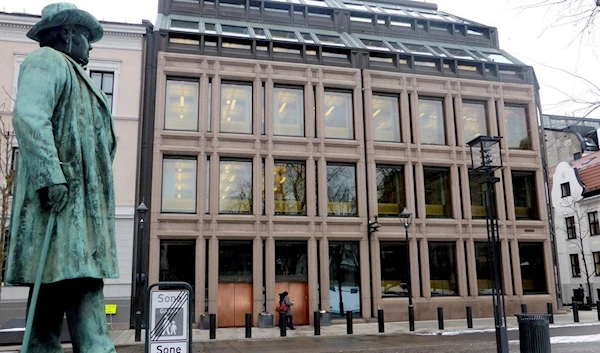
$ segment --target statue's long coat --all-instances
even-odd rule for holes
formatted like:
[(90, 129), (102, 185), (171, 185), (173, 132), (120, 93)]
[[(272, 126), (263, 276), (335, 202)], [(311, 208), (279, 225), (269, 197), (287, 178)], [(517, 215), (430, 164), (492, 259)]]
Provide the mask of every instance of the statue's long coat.
[(65, 54), (45, 46), (30, 54), (20, 68), (17, 98), (13, 116), (13, 124), (19, 145), (16, 183), (5, 282), (9, 284), (29, 284), (34, 283), (50, 212), (41, 205), (39, 190), (55, 184), (66, 184), (68, 188), (68, 201), (66, 206), (57, 216), (42, 283), (50, 283), (62, 280), (87, 277), (96, 278), (115, 278), (119, 277), (114, 224), (115, 207), (112, 164), (116, 148), (116, 140), (112, 118), (104, 94), (97, 88), (83, 69)]

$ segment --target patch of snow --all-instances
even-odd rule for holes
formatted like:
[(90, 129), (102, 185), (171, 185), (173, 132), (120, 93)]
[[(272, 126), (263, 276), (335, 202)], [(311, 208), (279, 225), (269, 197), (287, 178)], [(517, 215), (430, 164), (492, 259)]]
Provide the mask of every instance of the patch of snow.
[(550, 338), (551, 344), (560, 344), (577, 343), (581, 343), (600, 342), (600, 334), (596, 334), (594, 335), (569, 336), (564, 336), (552, 337)]
[(10, 332), (25, 331), (25, 328), (10, 328), (6, 329), (0, 329), (0, 332)]

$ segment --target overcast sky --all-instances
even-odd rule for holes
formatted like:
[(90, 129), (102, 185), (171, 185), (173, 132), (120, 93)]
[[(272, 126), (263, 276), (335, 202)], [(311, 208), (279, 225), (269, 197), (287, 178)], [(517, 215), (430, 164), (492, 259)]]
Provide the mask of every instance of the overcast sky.
[[(557, 7), (549, 7), (526, 8), (528, 4), (535, 4), (545, 0), (441, 0), (429, 1), (438, 4), (438, 9), (480, 23), (498, 28), (501, 48), (526, 63), (534, 67), (540, 84), (543, 109), (545, 114), (583, 116), (587, 111), (588, 105), (569, 103), (572, 97), (589, 101), (600, 101), (594, 86), (561, 71), (562, 70), (579, 75), (600, 86), (600, 70), (595, 68), (598, 57), (594, 44), (594, 32), (580, 35), (581, 26), (570, 24), (559, 26), (555, 22), (566, 14), (564, 9)], [(140, 22), (143, 18), (155, 22), (158, 0), (104, 0), (100, 1), (80, 0), (70, 0), (80, 8), (90, 12), (99, 19), (109, 21)], [(44, 0), (0, 0), (0, 11), (40, 14), (43, 7), (52, 1)], [(600, 119), (600, 108), (588, 116)], [(592, 6), (593, 0), (579, 0)], [(578, 11), (586, 10), (581, 7)]]

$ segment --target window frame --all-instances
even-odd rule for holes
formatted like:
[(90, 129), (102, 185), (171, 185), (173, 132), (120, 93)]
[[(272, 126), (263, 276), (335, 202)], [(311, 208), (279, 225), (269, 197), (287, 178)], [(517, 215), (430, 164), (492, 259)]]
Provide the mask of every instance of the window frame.
[[(307, 174), (307, 165), (306, 161), (294, 160), (283, 160), (276, 159), (273, 164), (274, 168), (273, 172), (275, 175), (275, 168), (279, 165), (291, 165), (289, 164), (302, 165), (303, 167), (303, 180), (304, 178), (303, 187), (303, 200), (297, 200), (294, 202), (301, 202), (303, 205), (302, 211), (297, 213), (289, 212), (278, 212), (276, 206), (277, 200), (275, 200), (275, 192), (273, 201), (274, 205), (274, 216), (306, 216), (308, 207), (307, 202), (307, 182), (306, 178)], [(273, 187), (275, 187), (276, 179), (274, 176), (273, 183), (274, 181)], [(293, 202), (295, 201), (281, 200), (283, 202)]]
[[(254, 107), (254, 86), (253, 82), (247, 81), (243, 81), (225, 80), (220, 82), (219, 89), (219, 95), (220, 99), (219, 104), (219, 133), (229, 134), (252, 135), (254, 132), (254, 114), (255, 116)], [(239, 86), (250, 87), (250, 106), (252, 109), (249, 115), (250, 119), (250, 123), (249, 132), (223, 131), (223, 91), (224, 87), (229, 85), (235, 85)]]
[[(166, 131), (179, 131), (194, 132), (198, 132), (200, 127), (200, 117), (201, 119), (199, 108), (200, 108), (200, 104), (201, 86), (199, 78), (189, 77), (174, 77), (167, 77), (166, 81), (165, 90), (165, 102), (163, 124), (163, 129)], [(176, 82), (195, 83), (197, 91), (196, 96), (195, 117), (196, 121), (194, 129), (179, 129), (167, 127), (167, 123), (168, 95), (168, 88), (169, 82)]]
[(598, 252), (592, 252), (592, 256), (594, 263), (595, 270), (595, 274), (596, 276), (600, 276), (600, 251), (596, 251)]
[[(425, 197), (423, 200), (426, 206), (426, 211), (425, 218), (430, 218), (451, 219), (455, 218), (455, 210), (453, 209), (452, 180), (452, 175), (450, 167), (423, 166), (423, 178)], [(430, 172), (439, 174), (442, 172), (447, 174), (447, 183), (446, 188), (449, 195), (443, 196), (443, 190), (439, 190), (440, 192), (439, 199), (447, 198), (447, 204), (439, 204), (443, 209), (443, 215), (432, 215), (428, 214), (427, 209), (427, 205), (439, 205), (437, 204), (427, 204), (427, 188), (425, 184), (425, 176), (426, 172)], [(450, 214), (446, 215), (445, 207), (450, 207)]]
[(566, 230), (567, 240), (573, 240), (577, 238), (577, 231), (576, 226), (575, 219), (574, 215), (569, 217), (565, 217)]
[(600, 235), (600, 222), (598, 218), (598, 211), (594, 211), (592, 212), (588, 212), (588, 218), (589, 226), (590, 236), (595, 236)]
[(571, 196), (570, 183), (571, 182), (565, 182), (567, 183), (562, 183), (560, 184), (561, 190), (561, 198)]
[[(101, 82), (100, 87), (97, 87), (100, 91), (104, 93), (107, 97), (110, 97), (110, 101), (109, 108), (112, 116), (114, 103), (115, 83), (115, 75), (114, 71), (100, 70), (95, 70), (91, 69), (93, 70), (89, 70), (89, 76), (92, 81), (94, 81), (93, 76), (93, 74), (100, 74), (101, 78), (100, 77)], [(107, 93), (104, 89), (104, 75), (112, 75), (112, 82), (111, 93)]]
[[(448, 136), (446, 122), (445, 99), (440, 97), (426, 96), (418, 96), (417, 109), (417, 117), (419, 120), (418, 122), (421, 139), (421, 144), (445, 146), (448, 145)], [(421, 115), (421, 101), (437, 102), (441, 104), (441, 117), (438, 118), (442, 125), (443, 135), (443, 142), (441, 143), (423, 142), (423, 123)]]
[[(405, 292), (384, 292), (384, 282), (400, 281), (400, 286), (403, 284), (408, 287), (408, 276), (410, 276), (410, 270), (407, 270), (406, 265), (406, 247), (409, 245), (403, 240), (388, 240), (380, 239), (379, 244), (380, 268), (380, 280), (381, 278), (380, 289), (382, 298), (399, 298), (408, 297), (408, 290)], [(385, 256), (383, 256), (383, 251), (387, 249), (389, 252), (393, 247), (398, 247), (402, 259), (394, 262), (394, 263), (399, 265), (401, 274), (399, 280), (391, 279), (384, 280), (384, 266), (383, 264)]]
[[(527, 220), (540, 220), (540, 209), (538, 189), (537, 180), (537, 171), (520, 170), (516, 170), (512, 169), (511, 174), (512, 190), (513, 194), (515, 217), (516, 221)], [(532, 201), (532, 205), (527, 207), (521, 206), (517, 206), (517, 194), (515, 194), (515, 177), (527, 178), (531, 178), (533, 184), (531, 190), (534, 195), (524, 195), (527, 197), (532, 196), (531, 203)], [(535, 212), (535, 217), (533, 218), (528, 215), (525, 217), (520, 217), (519, 215), (518, 208), (525, 209), (529, 212)]]
[[(235, 158), (228, 158), (224, 157), (224, 158), (219, 159), (219, 169), (218, 202), (218, 215), (252, 215), (254, 212), (254, 208), (253, 204), (254, 198), (254, 163), (253, 159)], [(223, 200), (221, 190), (221, 168), (223, 163), (231, 163), (234, 162), (242, 162), (250, 164), (250, 183), (251, 187), (249, 205), (249, 211), (245, 212), (241, 212), (223, 211), (221, 207), (221, 201)]]
[[(378, 210), (377, 214), (381, 217), (397, 217), (403, 208), (407, 206), (406, 191), (406, 175), (405, 173), (406, 169), (404, 165), (382, 164), (376, 164), (375, 168), (376, 182), (377, 204)], [(380, 209), (381, 205), (390, 203), (379, 203), (380, 198), (379, 197), (380, 185), (378, 180), (379, 170), (381, 169), (392, 169), (398, 172), (401, 176), (402, 185), (400, 185), (401, 189), (401, 195), (398, 195), (396, 189), (394, 192), (396, 193), (395, 197), (397, 201), (398, 207), (398, 211), (394, 213), (382, 213)]]
[[(163, 155), (161, 167), (162, 172), (161, 175), (161, 214), (197, 214), (198, 210), (198, 188), (197, 184), (198, 174), (198, 161), (197, 157), (193, 156), (177, 155)], [(165, 181), (164, 174), (165, 170), (164, 166), (166, 160), (183, 161), (195, 161), (195, 175), (193, 180), (197, 181), (193, 183), (194, 191), (193, 189), (194, 197), (194, 207), (193, 211), (184, 212), (178, 211), (164, 211), (164, 193)]]
[[(323, 124), (324, 130), (322, 133), (325, 139), (342, 140), (356, 140), (356, 129), (355, 122), (354, 101), (355, 99), (354, 94), (354, 90), (350, 89), (324, 88), (323, 95), (323, 106), (321, 107), (323, 115)], [(334, 137), (328, 136), (327, 131), (328, 131), (327, 120), (325, 106), (325, 98), (328, 93), (341, 94), (348, 94), (350, 97), (350, 110), (349, 125), (345, 128), (350, 131), (349, 137)]]
[(527, 139), (528, 144), (528, 148), (524, 148), (510, 147), (508, 137), (506, 140), (506, 147), (510, 150), (532, 150), (532, 145), (531, 129), (529, 120), (528, 108), (530, 108), (526, 105), (513, 104), (509, 104), (505, 103), (504, 106), (504, 118), (506, 130), (506, 135), (508, 135), (514, 130), (509, 128), (509, 124), (508, 117), (506, 113), (507, 109), (523, 109), (524, 113), (525, 131)]
[[(275, 84), (273, 88), (273, 136), (298, 137), (306, 137), (306, 112), (305, 87), (297, 85)], [(278, 109), (282, 108), (275, 105), (278, 101), (277, 96), (277, 90), (279, 89), (292, 90), (301, 92), (300, 98), (301, 98), (300, 104), (299, 108), (301, 109), (300, 127), (301, 129), (299, 134), (288, 134), (276, 133), (277, 121), (277, 115)], [(294, 125), (288, 124), (280, 124), (280, 126), (287, 126), (289, 127)], [(294, 126), (298, 127), (298, 125)]]
[(577, 254), (569, 254), (570, 259), (571, 277), (574, 278), (580, 278), (581, 276), (581, 270), (579, 260), (579, 255)]
[(327, 180), (327, 216), (330, 217), (359, 217), (359, 203), (357, 185), (357, 167), (356, 163), (330, 162), (326, 164), (326, 168), (325, 172), (327, 177), (329, 167), (349, 167), (353, 169), (354, 175), (354, 195), (353, 195), (355, 207), (354, 213), (342, 214), (330, 213), (330, 203), (347, 203), (353, 201), (344, 202), (334, 201), (330, 201), (329, 196), (329, 180)]
[[(401, 108), (400, 95), (398, 94), (377, 92), (373, 92), (371, 98), (371, 102), (372, 110), (370, 118), (373, 128), (373, 140), (377, 142), (402, 143), (403, 141), (402, 137), (401, 116)], [(375, 121), (376, 117), (372, 115), (376, 113), (374, 106), (374, 102), (376, 98), (382, 99), (388, 99), (393, 100), (396, 104), (395, 108), (397, 108), (396, 115), (391, 117), (391, 119), (395, 124), (395, 131), (392, 132), (397, 136), (397, 139), (379, 139), (377, 136), (377, 130), (375, 125)]]
[[(461, 114), (460, 118), (462, 119), (462, 134), (465, 144), (477, 137), (483, 135), (489, 135), (489, 126), (487, 116), (488, 118), (488, 113), (489, 109), (487, 101), (471, 100), (463, 100), (461, 103)], [(472, 106), (483, 106), (483, 117), (481, 118), (483, 122), (483, 128), (484, 132), (479, 135), (475, 135), (473, 138), (467, 139), (465, 127), (466, 127), (465, 122), (465, 105)], [(480, 128), (481, 133), (481, 125)]]
[[(428, 251), (428, 257), (430, 272), (430, 293), (431, 297), (456, 297), (460, 296), (460, 280), (458, 274), (457, 245), (455, 241), (429, 241), (427, 245)], [(432, 255), (431, 246), (435, 244), (440, 245), (449, 245), (453, 251), (453, 257), (454, 265), (452, 269), (455, 278), (455, 282), (454, 284), (456, 289), (454, 294), (438, 294), (433, 292), (433, 286), (431, 286), (431, 281), (438, 281), (433, 279), (433, 274), (431, 269), (433, 268), (432, 263)], [(447, 280), (450, 285), (450, 279), (447, 279)]]

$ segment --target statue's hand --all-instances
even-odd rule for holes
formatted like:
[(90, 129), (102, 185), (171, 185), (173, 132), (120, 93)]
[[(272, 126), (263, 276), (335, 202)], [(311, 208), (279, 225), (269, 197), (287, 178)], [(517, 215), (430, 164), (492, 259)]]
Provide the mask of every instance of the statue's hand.
[(66, 185), (62, 184), (52, 185), (48, 187), (41, 190), (42, 194), (42, 199), (46, 207), (50, 208), (54, 213), (60, 213), (66, 205), (68, 198), (68, 190)]

